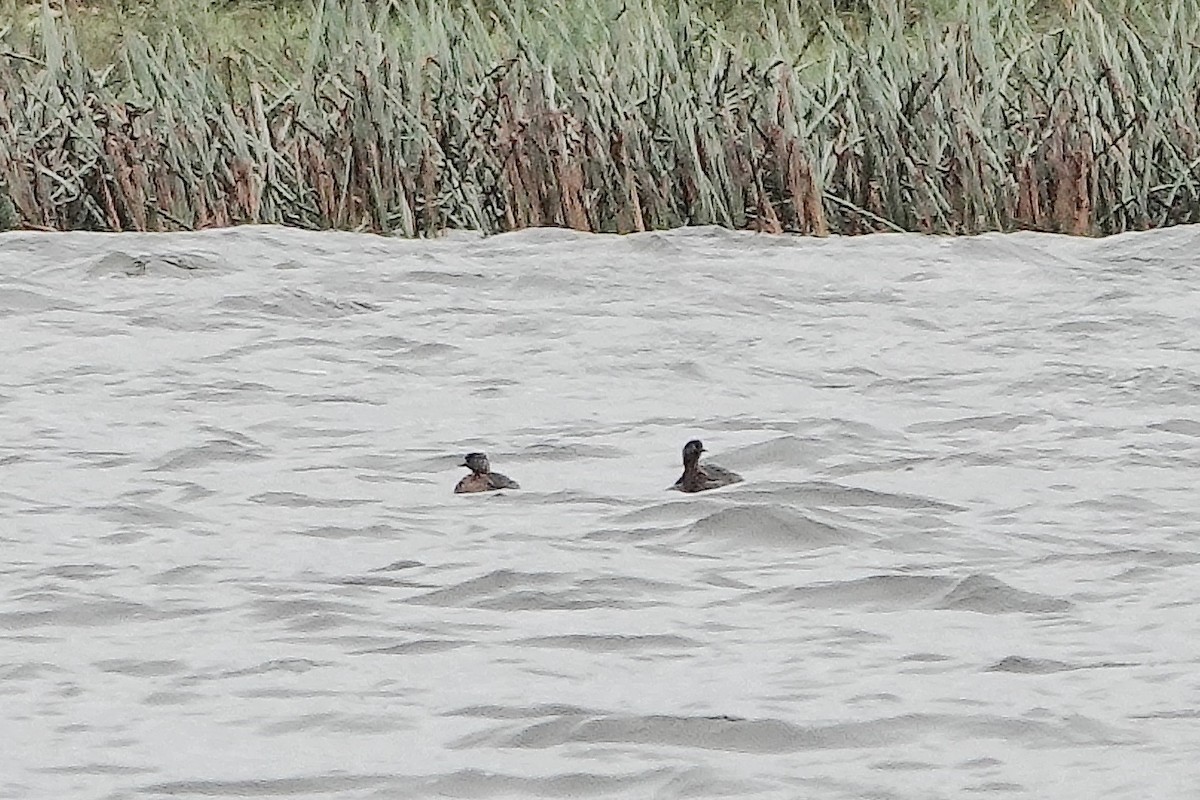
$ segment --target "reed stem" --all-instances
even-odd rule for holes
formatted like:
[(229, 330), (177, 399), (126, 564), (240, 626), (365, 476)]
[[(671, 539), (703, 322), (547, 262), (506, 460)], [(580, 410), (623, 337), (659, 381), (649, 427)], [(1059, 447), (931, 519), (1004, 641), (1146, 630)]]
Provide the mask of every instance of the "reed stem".
[(0, 226), (106, 230), (181, 230), (251, 222), (425, 236), (453, 227), (497, 232), (541, 224), (619, 233), (700, 224), (817, 235), (895, 230), (958, 234), (1027, 228), (1090, 235), (1200, 221), (1200, 5), (1191, 0), (1078, 0), (1052, 15), (1012, 0), (964, 0), (936, 12), (894, 0), (864, 0), (864, 11), (812, 13), (812, 4), (780, 0), (724, 17), (689, 0), (621, 0), (535, 5), (532, 0), (465, 0), (452, 7), (430, 0), (320, 0), (285, 31), (252, 36), (224, 29), (220, 10), (168, 0), (154, 22), (121, 31), (116, 48), (95, 56), (69, 13), (29, 12), (12, 0), (0, 0), (16, 23), (0, 29)]

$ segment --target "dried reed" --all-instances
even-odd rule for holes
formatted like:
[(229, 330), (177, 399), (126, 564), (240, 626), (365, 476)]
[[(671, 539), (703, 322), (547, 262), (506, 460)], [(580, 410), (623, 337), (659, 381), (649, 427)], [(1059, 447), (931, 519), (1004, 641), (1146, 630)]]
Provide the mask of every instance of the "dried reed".
[(177, 230), (255, 222), (429, 235), (451, 227), (494, 232), (541, 224), (617, 233), (698, 224), (817, 234), (899, 230), (960, 233), (1029, 228), (1090, 235), (1200, 220), (1200, 6), (1192, 0), (1076, 0), (1049, 22), (1010, 0), (960, 0), (938, 13), (913, 11), (894, 0), (868, 0), (864, 14), (814, 16), (797, 0), (760, 6), (752, 16), (728, 21), (687, 1), (599, 0), (552, 11), (516, 0), (449, 6), (429, 0), (317, 0), (302, 46), (218, 54), (205, 37), (204, 18), (189, 21), (175, 5), (153, 36), (129, 30), (108, 59), (86, 56), (70, 16), (43, 9), (35, 20), (0, 28), (0, 224), (52, 229)]

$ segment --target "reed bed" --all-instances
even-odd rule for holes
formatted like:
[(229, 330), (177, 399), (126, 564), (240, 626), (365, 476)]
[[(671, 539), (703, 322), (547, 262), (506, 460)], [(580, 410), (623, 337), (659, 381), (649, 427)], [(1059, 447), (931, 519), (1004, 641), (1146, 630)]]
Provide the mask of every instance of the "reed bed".
[(867, 0), (865, 12), (816, 14), (795, 0), (748, 6), (722, 16), (684, 0), (606, 0), (540, 7), (517, 0), (455, 4), (418, 0), (318, 0), (303, 33), (269, 46), (256, 38), (219, 52), (205, 28), (218, 11), (187, 16), (175, 6), (153, 33), (125, 30), (115, 51), (88, 56), (71, 15), (42, 10), (0, 28), (0, 224), (45, 229), (178, 230), (256, 222), (417, 235), (464, 227), (490, 233), (541, 225), (621, 233), (696, 224), (816, 234), (901, 230), (959, 234), (1024, 228), (1096, 235), (1200, 220), (1200, 5), (1191, 0), (1074, 0), (1052, 17), (1014, 0), (962, 0), (934, 12), (890, 0)]

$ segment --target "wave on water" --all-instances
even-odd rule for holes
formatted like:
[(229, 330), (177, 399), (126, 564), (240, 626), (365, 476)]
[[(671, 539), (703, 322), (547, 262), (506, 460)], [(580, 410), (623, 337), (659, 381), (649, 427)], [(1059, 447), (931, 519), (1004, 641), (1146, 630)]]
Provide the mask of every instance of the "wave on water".
[(794, 604), (824, 608), (863, 605), (896, 610), (922, 607), (954, 611), (970, 611), (985, 614), (1024, 613), (1028, 614), (1057, 613), (1069, 610), (1072, 604), (1067, 600), (1043, 594), (1019, 590), (989, 575), (975, 574), (960, 579), (939, 575), (890, 574), (815, 585), (766, 590), (763, 597)]
[(563, 714), (536, 721), (512, 731), (506, 729), (465, 737), (452, 745), (459, 748), (490, 747), (537, 749), (573, 744), (653, 745), (760, 754), (851, 748), (875, 748), (914, 739), (968, 736), (974, 739), (995, 739), (1034, 746), (1107, 745), (1124, 737), (1093, 720), (1076, 717), (1052, 720), (1028, 718), (1012, 719), (981, 714), (955, 717), (932, 714), (910, 714), (860, 722), (805, 726), (774, 719), (745, 719), (727, 716), (692, 717), (659, 715), (640, 716), (581, 714)]
[(736, 505), (705, 516), (690, 526), (689, 532), (692, 537), (706, 540), (727, 539), (734, 546), (773, 546), (791, 549), (806, 549), (850, 544), (867, 538), (861, 533), (819, 521), (787, 507), (775, 505)]

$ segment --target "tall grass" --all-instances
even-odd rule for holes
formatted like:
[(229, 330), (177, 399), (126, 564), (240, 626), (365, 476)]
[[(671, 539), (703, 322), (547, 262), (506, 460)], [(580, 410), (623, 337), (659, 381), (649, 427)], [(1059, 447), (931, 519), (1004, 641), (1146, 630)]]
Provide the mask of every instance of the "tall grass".
[(97, 55), (79, 40), (75, 20), (43, 8), (35, 19), (4, 0), (15, 22), (0, 29), (0, 219), (39, 229), (173, 230), (256, 222), (427, 235), (455, 226), (493, 232), (540, 225), (622, 232), (699, 224), (818, 234), (897, 230), (960, 233), (1027, 228), (1093, 235), (1200, 220), (1200, 5), (1191, 0), (1074, 0), (1055, 19), (1021, 0), (951, 0), (936, 12), (915, 10), (896, 0), (866, 0), (864, 13), (815, 15), (797, 0), (748, 5), (722, 17), (687, 0), (605, 0), (541, 6), (514, 0), (446, 4), (432, 0), (317, 0), (300, 35), (260, 35), (221, 50), (211, 35), (222, 15), (211, 7), (187, 14), (171, 2), (150, 33), (126, 29), (115, 52)]

